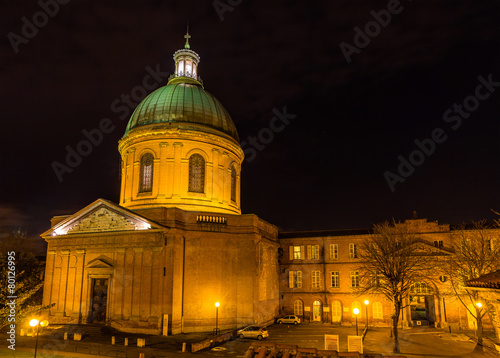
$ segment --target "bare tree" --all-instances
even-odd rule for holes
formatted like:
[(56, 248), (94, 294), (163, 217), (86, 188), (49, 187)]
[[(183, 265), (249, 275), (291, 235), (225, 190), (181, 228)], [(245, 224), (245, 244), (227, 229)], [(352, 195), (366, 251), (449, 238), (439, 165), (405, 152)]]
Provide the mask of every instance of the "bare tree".
[(383, 294), (393, 305), (393, 312), (391, 316), (394, 345), (393, 352), (400, 353), (398, 337), (398, 323), (403, 305), (404, 298), (408, 297), (411, 285), (417, 282), (426, 282), (425, 274), (429, 268), (429, 260), (421, 243), (407, 225), (393, 222), (392, 224), (386, 222), (374, 226), (373, 233), (368, 240), (363, 243), (360, 248), (360, 262), (358, 267), (360, 274), (360, 284), (359, 293), (370, 294), (368, 293)]
[(486, 313), (491, 313), (482, 302), (481, 293), (480, 291), (472, 289), (466, 287), (466, 282), (496, 271), (500, 269), (500, 234), (499, 230), (494, 230), (496, 225), (487, 224), (485, 221), (478, 221), (468, 225), (462, 224), (450, 233), (452, 242), (456, 252), (449, 259), (445, 268), (449, 277), (454, 293), (467, 310), (475, 319), (477, 323), (477, 335), (478, 343), (482, 345), (483, 337), (483, 318)]

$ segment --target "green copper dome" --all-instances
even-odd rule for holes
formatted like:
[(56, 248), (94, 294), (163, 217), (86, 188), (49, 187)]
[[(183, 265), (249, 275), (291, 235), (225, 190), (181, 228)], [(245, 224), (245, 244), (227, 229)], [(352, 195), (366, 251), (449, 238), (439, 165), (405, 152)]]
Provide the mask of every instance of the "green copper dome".
[(153, 124), (161, 124), (177, 126), (196, 124), (197, 128), (205, 126), (227, 134), (239, 143), (239, 139), (237, 131), (233, 121), (227, 111), (217, 99), (200, 85), (193, 80), (191, 84), (188, 80), (177, 81), (171, 80), (169, 84), (156, 90), (146, 97), (137, 107), (131, 117), (125, 132), (125, 136), (131, 130), (138, 127)]

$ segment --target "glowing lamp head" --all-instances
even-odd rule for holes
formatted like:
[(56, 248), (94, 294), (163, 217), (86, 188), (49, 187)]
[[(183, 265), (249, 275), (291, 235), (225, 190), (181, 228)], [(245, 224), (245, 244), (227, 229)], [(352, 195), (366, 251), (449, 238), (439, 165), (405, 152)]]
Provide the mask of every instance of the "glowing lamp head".
[(367, 301), (366, 299), (364, 302), (365, 305), (368, 305), (369, 303), (368, 299)]
[(354, 308), (353, 311), (354, 314), (357, 315), (358, 315), (360, 311), (359, 310), (358, 308)]
[(38, 325), (39, 321), (36, 319), (32, 319), (31, 321), (30, 319), (29, 325), (32, 327), (34, 327)]
[(45, 327), (49, 325), (49, 322), (46, 320), (44, 320), (40, 322), (40, 326)]
[(219, 307), (220, 305), (219, 301), (218, 303), (217, 301), (215, 304), (215, 307)]
[(479, 302), (477, 302), (476, 305), (479, 309), (480, 308), (482, 307), (482, 304)]

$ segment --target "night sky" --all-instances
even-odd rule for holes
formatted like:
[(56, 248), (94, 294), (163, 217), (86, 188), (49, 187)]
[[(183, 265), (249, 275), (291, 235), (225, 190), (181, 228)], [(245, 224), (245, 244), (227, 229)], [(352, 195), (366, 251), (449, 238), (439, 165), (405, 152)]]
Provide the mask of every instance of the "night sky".
[[(53, 215), (72, 214), (101, 197), (119, 203), (119, 156), (116, 143), (123, 134), (133, 107), (117, 112), (113, 103), (130, 93), (140, 94), (143, 80), (149, 71), (161, 70), (156, 88), (167, 84), (166, 74), (174, 71), (173, 53), (184, 46), (185, 23), (189, 22), (191, 48), (201, 56), (199, 71), (206, 89), (217, 97), (232, 116), (248, 156), (242, 167), (241, 203), (243, 213), (254, 213), (285, 231), (368, 228), (380, 221), (409, 219), (414, 209), (421, 218), (452, 224), (496, 217), (490, 209), (500, 210), (500, 2), (496, 1), (392, 1), (278, 1), (235, 0), (205, 1), (67, 1), (55, 8), (53, 0), (48, 1), (53, 16), (44, 16), (38, 1), (1, 1), (1, 90), (0, 102), (1, 136), (0, 227), (4, 228), (20, 227), (36, 235), (48, 229)], [(85, 137), (82, 131), (96, 129), (103, 118), (111, 119), (114, 129), (70, 172), (64, 173), (60, 183), (53, 169), (53, 161), (66, 165), (66, 146), (75, 148)], [(286, 107), (290, 122), (279, 132), (270, 132), (270, 120)], [(267, 143), (260, 143), (252, 156), (248, 136), (260, 137)], [(414, 169), (399, 168), (400, 160), (415, 162)], [(427, 154), (419, 155), (416, 140), (426, 146)], [(34, 36), (25, 22), (40, 24)], [(391, 174), (393, 191), (385, 178)], [(375, 25), (376, 17), (386, 26)], [(358, 35), (367, 31), (374, 36)]]

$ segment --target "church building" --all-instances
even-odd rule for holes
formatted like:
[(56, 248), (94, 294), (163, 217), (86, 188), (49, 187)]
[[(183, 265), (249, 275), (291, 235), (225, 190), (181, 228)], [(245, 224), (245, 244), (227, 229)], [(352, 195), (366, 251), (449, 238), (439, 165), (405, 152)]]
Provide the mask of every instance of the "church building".
[(48, 243), (43, 305), (55, 303), (48, 313), (48, 320), (53, 323), (104, 323), (123, 331), (154, 334), (173, 334), (198, 331), (209, 331), (214, 328), (229, 329), (251, 324), (265, 324), (272, 321), (278, 313), (279, 304), (278, 229), (253, 214), (242, 215), (240, 205), (240, 173), (244, 156), (233, 120), (220, 102), (205, 89), (198, 70), (200, 56), (190, 48), (188, 33), (184, 48), (174, 52), (175, 70), (167, 85), (158, 89), (145, 98), (134, 111), (118, 147), (122, 158), (120, 204), (98, 199), (74, 214), (54, 217), (50, 229), (41, 235)]

